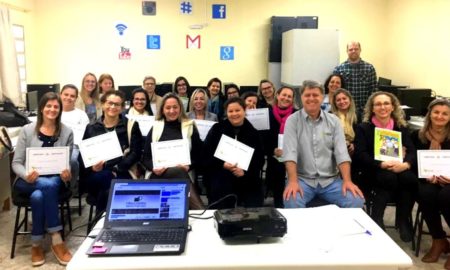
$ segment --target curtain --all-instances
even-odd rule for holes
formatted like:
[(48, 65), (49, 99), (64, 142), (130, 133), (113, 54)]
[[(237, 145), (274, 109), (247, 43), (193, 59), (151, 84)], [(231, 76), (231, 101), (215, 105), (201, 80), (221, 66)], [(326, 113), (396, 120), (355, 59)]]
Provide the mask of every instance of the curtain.
[(8, 8), (0, 4), (0, 101), (8, 99), (17, 106), (24, 106), (24, 104), (20, 88), (20, 82), (18, 66), (16, 54), (15, 44), (12, 31), (12, 25)]

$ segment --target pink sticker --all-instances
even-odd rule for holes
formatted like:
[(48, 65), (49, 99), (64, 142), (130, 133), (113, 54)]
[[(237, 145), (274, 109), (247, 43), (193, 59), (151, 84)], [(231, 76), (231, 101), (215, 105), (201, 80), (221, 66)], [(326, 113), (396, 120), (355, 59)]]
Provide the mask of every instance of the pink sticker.
[(92, 252), (95, 253), (105, 253), (107, 250), (107, 248), (105, 247), (93, 247)]

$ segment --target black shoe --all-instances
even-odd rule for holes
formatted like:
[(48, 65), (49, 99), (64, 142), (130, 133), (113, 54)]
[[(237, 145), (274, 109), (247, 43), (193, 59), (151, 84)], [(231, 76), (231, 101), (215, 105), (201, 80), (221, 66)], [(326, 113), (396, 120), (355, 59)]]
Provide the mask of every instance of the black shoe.
[(412, 241), (413, 234), (412, 229), (410, 225), (406, 223), (402, 223), (400, 224), (399, 225), (399, 229), (400, 239), (404, 242), (408, 242)]

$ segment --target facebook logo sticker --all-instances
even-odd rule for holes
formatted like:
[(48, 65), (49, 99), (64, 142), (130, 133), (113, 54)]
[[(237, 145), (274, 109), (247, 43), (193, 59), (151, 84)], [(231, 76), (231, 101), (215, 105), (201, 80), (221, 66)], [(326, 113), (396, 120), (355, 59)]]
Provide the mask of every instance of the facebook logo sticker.
[(147, 35), (147, 49), (159, 49), (161, 48), (161, 44), (160, 35)]
[(226, 17), (226, 5), (222, 4), (216, 4), (212, 5), (212, 18), (215, 19), (225, 19)]
[(234, 46), (221, 46), (220, 49), (220, 60), (234, 60)]

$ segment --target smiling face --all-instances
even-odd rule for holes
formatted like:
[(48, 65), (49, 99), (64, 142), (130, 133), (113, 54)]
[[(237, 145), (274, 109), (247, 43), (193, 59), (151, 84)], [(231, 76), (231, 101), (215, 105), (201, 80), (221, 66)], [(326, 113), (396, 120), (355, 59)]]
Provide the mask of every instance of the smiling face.
[(236, 127), (242, 125), (244, 121), (245, 117), (245, 111), (243, 107), (238, 103), (236, 102), (234, 102), (227, 105), (226, 112), (227, 118), (232, 125)]
[(152, 79), (148, 79), (144, 81), (143, 87), (146, 92), (147, 92), (150, 97), (152, 97), (155, 91), (156, 85), (155, 81)]
[(239, 97), (239, 92), (237, 88), (233, 87), (229, 87), (227, 91), (227, 98), (229, 99), (233, 97)]
[(315, 117), (316, 116), (320, 113), (321, 107), (324, 97), (319, 88), (305, 88), (301, 96), (302, 103), (305, 111), (308, 115)]
[(211, 97), (212, 98), (218, 95), (220, 91), (220, 83), (218, 82), (212, 82), (212, 83), (208, 89), (209, 91), (209, 93)]
[(431, 123), (433, 128), (443, 128), (449, 123), (450, 117), (450, 109), (448, 106), (444, 105), (434, 105), (431, 110), (430, 117)]
[(245, 97), (244, 103), (245, 101), (246, 109), (245, 107), (246, 111), (248, 109), (256, 109), (257, 101), (257, 97), (255, 96), (250, 96), (246, 98)]
[(91, 75), (86, 75), (83, 81), (83, 86), (85, 90), (89, 93), (90, 93), (95, 90), (96, 86), (97, 86), (97, 82), (95, 77)]
[(292, 90), (288, 88), (283, 88), (279, 93), (277, 96), (277, 101), (278, 107), (282, 108), (286, 108), (292, 105), (293, 105), (293, 98), (294, 94)]
[(119, 115), (122, 111), (123, 107), (122, 106), (123, 101), (121, 97), (113, 94), (108, 96), (106, 100), (102, 105), (103, 110), (105, 117), (114, 118), (119, 117)]
[(193, 103), (195, 112), (196, 111), (204, 111), (206, 107), (206, 103), (205, 94), (202, 92), (197, 92), (193, 98)]
[(63, 106), (63, 110), (66, 111), (70, 111), (74, 110), (75, 106), (75, 102), (77, 98), (77, 90), (76, 90), (72, 88), (68, 87), (61, 92), (61, 98)]
[(177, 92), (179, 96), (186, 96), (187, 94), (187, 85), (185, 81), (183, 80), (179, 80), (177, 83), (176, 88), (177, 86)]
[(102, 93), (104, 93), (110, 90), (112, 90), (113, 86), (113, 84), (112, 80), (108, 79), (104, 79), (100, 84), (100, 88), (102, 89)]
[(138, 92), (134, 94), (133, 101), (133, 106), (138, 112), (143, 113), (146, 105), (147, 103), (147, 101), (144, 93)]
[(340, 77), (336, 76), (332, 76), (332, 77), (329, 82), (327, 87), (330, 94), (333, 94), (337, 89), (342, 87), (342, 83)]
[(47, 102), (42, 110), (42, 114), (44, 122), (45, 121), (55, 121), (58, 117), (61, 109), (59, 104), (58, 100), (54, 99), (47, 101)]
[(348, 58), (350, 62), (358, 62), (360, 59), (360, 55), (361, 51), (360, 44), (356, 42), (352, 42), (347, 45), (347, 50)]
[(273, 98), (275, 92), (272, 84), (268, 82), (263, 82), (260, 87), (262, 96), (266, 99), (270, 99)]
[(389, 96), (382, 94), (380, 94), (373, 99), (373, 109), (372, 111), (377, 119), (381, 121), (385, 121), (389, 119), (390, 118), (393, 111), (394, 110), (391, 98)]
[(181, 110), (180, 106), (176, 98), (168, 98), (165, 102), (163, 108), (163, 114), (166, 121), (174, 121), (178, 120), (179, 116), (180, 116)]
[(345, 94), (343, 93), (339, 93), (334, 97), (335, 99), (335, 103), (338, 110), (342, 112), (346, 112), (349, 110), (351, 102), (349, 97)]

